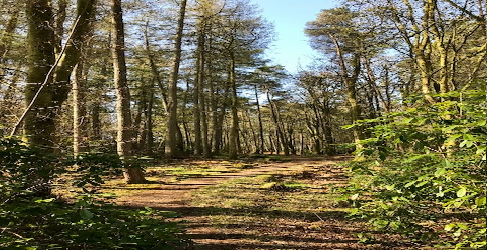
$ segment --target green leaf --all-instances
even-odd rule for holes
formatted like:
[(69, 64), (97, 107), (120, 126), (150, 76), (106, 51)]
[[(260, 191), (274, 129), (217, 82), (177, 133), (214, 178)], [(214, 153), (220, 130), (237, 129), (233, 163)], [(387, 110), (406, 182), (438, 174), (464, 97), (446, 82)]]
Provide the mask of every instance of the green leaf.
[(352, 200), (357, 200), (359, 196), (359, 194), (357, 193), (353, 195), (349, 198)]
[[(457, 128), (459, 125), (453, 125), (449, 126), (445, 128), (441, 129), (445, 132), (449, 132)], [(459, 134), (457, 138), (461, 136)]]
[(467, 192), (466, 188), (463, 187), (459, 189), (456, 194), (458, 195), (456, 196), (460, 198), (465, 196)]
[(408, 184), (405, 184), (404, 188), (405, 186), (406, 188), (411, 186), (415, 184), (417, 181), (415, 180), (410, 182), (406, 183)]
[(445, 142), (447, 142), (445, 143), (453, 141), (461, 137), (463, 135), (459, 134), (455, 134), (447, 138)]
[(469, 141), (473, 141), (474, 139), (473, 135), (469, 134), (464, 134), (463, 137), (463, 139)]
[(469, 141), (465, 140), (461, 142), (459, 146), (460, 147), (462, 148), (466, 146), (468, 148), (472, 147), (474, 144), (472, 141)]
[(35, 199), (35, 203), (47, 203), (51, 202), (55, 200), (55, 198), (50, 198), (48, 199)]
[(408, 124), (412, 122), (414, 119), (415, 118), (407, 118), (402, 121), (404, 124)]
[(481, 145), (477, 147), (476, 155), (477, 153), (477, 155), (484, 154), (485, 154), (486, 150), (486, 145)]
[(435, 177), (439, 177), (444, 175), (446, 173), (446, 169), (444, 168), (439, 168), (435, 173)]
[(451, 162), (447, 159), (443, 159), (441, 162), (442, 166), (446, 167), (444, 168), (448, 168), (452, 167), (452, 166)]
[(456, 227), (456, 224), (454, 223), (450, 224), (449, 224), (444, 227), (445, 232), (446, 231), (450, 231)]
[(84, 208), (80, 210), (79, 213), (82, 218), (88, 220), (93, 218), (94, 217), (93, 213), (92, 213), (88, 210), (85, 208)]
[(477, 206), (478, 207), (484, 206), (486, 203), (486, 197), (484, 196), (482, 197), (480, 197), (475, 200), (475, 203)]

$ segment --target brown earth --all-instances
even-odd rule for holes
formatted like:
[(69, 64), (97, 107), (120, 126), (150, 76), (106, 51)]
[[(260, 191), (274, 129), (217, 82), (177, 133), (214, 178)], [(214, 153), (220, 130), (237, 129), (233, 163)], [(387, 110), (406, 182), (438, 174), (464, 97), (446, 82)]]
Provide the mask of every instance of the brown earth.
[[(325, 208), (318, 208), (308, 209), (306, 200), (302, 200), (303, 210), (285, 211), (277, 209), (270, 210), (264, 208), (281, 200), (286, 200), (290, 194), (283, 190), (275, 190), (273, 199), (266, 200), (265, 195), (261, 197), (255, 207), (242, 207), (238, 208), (226, 206), (220, 202), (213, 204), (195, 205), (195, 193), (201, 190), (211, 190), (221, 184), (241, 178), (251, 177), (268, 174), (277, 174), (305, 180), (313, 184), (314, 190), (304, 192), (313, 192), (320, 194), (331, 191), (330, 187), (334, 187), (346, 184), (348, 179), (343, 173), (343, 169), (337, 164), (351, 158), (345, 157), (312, 158), (298, 157), (293, 157), (280, 162), (252, 161), (249, 169), (241, 168), (236, 171), (221, 171), (211, 175), (188, 178), (174, 182), (168, 181), (167, 177), (153, 179), (160, 183), (124, 195), (117, 200), (118, 204), (134, 207), (150, 207), (179, 213), (186, 222), (187, 233), (194, 243), (193, 249), (200, 250), (212, 250), (297, 249), (315, 250), (322, 249), (414, 249), (395, 243), (397, 238), (369, 232), (363, 222), (347, 219), (345, 209), (336, 209), (342, 205), (348, 206), (339, 202), (334, 202), (335, 206), (324, 205)], [(205, 165), (216, 166), (226, 166), (246, 163), (246, 160), (238, 162), (187, 160), (176, 164), (188, 167)], [(371, 233), (375, 237), (374, 244), (365, 245), (358, 242), (360, 233)], [(264, 192), (258, 188), (254, 192)], [(322, 201), (329, 205), (331, 201)]]

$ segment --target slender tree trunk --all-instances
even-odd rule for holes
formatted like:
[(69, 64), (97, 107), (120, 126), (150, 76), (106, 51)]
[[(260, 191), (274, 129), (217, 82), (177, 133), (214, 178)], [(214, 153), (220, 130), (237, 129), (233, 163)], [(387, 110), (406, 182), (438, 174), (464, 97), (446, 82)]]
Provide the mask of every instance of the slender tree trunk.
[(154, 91), (152, 87), (152, 85), (149, 89), (149, 95), (148, 93), (149, 98), (147, 107), (145, 110), (145, 118), (146, 120), (144, 129), (145, 139), (145, 144), (146, 152), (148, 155), (152, 155), (153, 151), (154, 138), (153, 129), (153, 117), (154, 95)]
[(257, 112), (258, 118), (259, 131), (260, 147), (257, 148), (257, 153), (259, 154), (263, 153), (265, 149), (264, 142), (264, 136), (262, 119), (262, 115), (259, 102), (257, 85), (254, 85), (254, 90), (256, 101)]
[(157, 84), (160, 89), (161, 89), (162, 99), (162, 103), (164, 111), (168, 113), (169, 112), (168, 107), (168, 97), (167, 90), (164, 86), (164, 84), (160, 76), (159, 70), (156, 64), (154, 54), (151, 48), (151, 45), (149, 40), (148, 27), (149, 24), (147, 23), (144, 31), (145, 45), (145, 49), (149, 60), (149, 64), (151, 69), (152, 76), (154, 80)]
[[(111, 0), (112, 14), (112, 50), (114, 77), (117, 99), (116, 107), (117, 115), (117, 152), (122, 159), (126, 160), (131, 157), (132, 153), (133, 136), (130, 105), (130, 95), (127, 83), (125, 58), (124, 53), (124, 32), (122, 14), (121, 0)], [(140, 168), (124, 168), (124, 176), (128, 184), (129, 183), (144, 183), (146, 181)]]
[(9, 17), (8, 21), (4, 28), (3, 34), (0, 38), (0, 83), (5, 77), (5, 71), (3, 67), (7, 61), (7, 56), (12, 46), (13, 39), (16, 29), (18, 25), (19, 17), (19, 13), (21, 8), (20, 5), (15, 5), (13, 10)]
[[(133, 126), (132, 124), (133, 132), (133, 142), (132, 149), (133, 153), (140, 153), (143, 149), (143, 130), (142, 126), (143, 116), (144, 110), (146, 109), (147, 103), (146, 95), (145, 86), (142, 86), (143, 89), (140, 94), (141, 94), (141, 99), (136, 102), (135, 102), (134, 106), (136, 106), (137, 107), (135, 116), (133, 120)], [(140, 141), (139, 138), (139, 134), (140, 136)]]
[(55, 40), (55, 53), (58, 57), (61, 51), (64, 32), (64, 24), (66, 17), (67, 1), (65, 0), (58, 0), (57, 9), (56, 13), (55, 14), (54, 26)]
[[(333, 34), (327, 34), (332, 40), (335, 46), (335, 50), (337, 55), (337, 59), (340, 67), (341, 73), (341, 80), (345, 83), (347, 94), (348, 99), (350, 106), (352, 124), (361, 119), (361, 111), (357, 101), (356, 88), (356, 83), (361, 70), (360, 56), (359, 52), (355, 52), (353, 56), (352, 63), (352, 73), (350, 74), (345, 63), (342, 52), (342, 49)], [(359, 141), (362, 139), (362, 128), (359, 126), (354, 126), (353, 130), (354, 140), (356, 143), (357, 147), (360, 147)]]
[(203, 150), (202, 141), (202, 136), (201, 125), (202, 121), (201, 116), (202, 112), (202, 108), (200, 104), (202, 95), (202, 87), (204, 79), (204, 39), (202, 31), (199, 31), (197, 44), (196, 79), (194, 85), (193, 101), (194, 107), (193, 106), (194, 124), (194, 155), (201, 155)]
[(100, 117), (101, 105), (97, 100), (96, 102), (94, 102), (92, 107), (91, 110), (91, 120), (92, 136), (94, 140), (101, 140), (102, 136), (101, 135), (101, 130), (102, 126)]
[(336, 154), (336, 149), (334, 145), (333, 144), (335, 143), (332, 131), (331, 112), (329, 106), (329, 104), (325, 103), (323, 105), (323, 113), (324, 111), (323, 117), (324, 115), (323, 122), (323, 129), (324, 137), (326, 145), (325, 152), (326, 155), (331, 156)]
[(279, 110), (278, 110), (276, 105), (274, 101), (273, 102), (270, 96), (269, 90), (267, 90), (266, 95), (271, 108), (272, 116), (274, 123), (276, 127), (276, 134), (277, 138), (280, 138), (281, 140), (282, 147), (285, 154), (285, 155), (289, 155), (289, 142), (287, 137), (284, 131), (284, 127), (280, 118)]
[(169, 149), (169, 155), (172, 157), (177, 157), (180, 153), (178, 149), (178, 132), (177, 109), (177, 83), (179, 76), (179, 69), (181, 58), (181, 51), (183, 32), (185, 15), (186, 11), (186, 6), (187, 0), (182, 0), (180, 3), (180, 7), (178, 23), (176, 36), (175, 43), (175, 49), (172, 68), (171, 75), (169, 79), (169, 91), (168, 108), (169, 112), (167, 145)]
[(88, 137), (87, 133), (89, 124), (87, 115), (85, 99), (86, 95), (86, 82), (84, 64), (83, 60), (77, 64), (74, 70), (73, 74), (72, 87), (73, 109), (73, 152), (74, 156), (78, 156), (79, 154), (88, 151)]
[(247, 119), (247, 121), (249, 125), (250, 132), (253, 140), (254, 148), (253, 153), (258, 154), (260, 154), (259, 147), (259, 141), (258, 139), (253, 125), (248, 111), (244, 111), (246, 112), (244, 113)]
[(305, 149), (304, 151), (305, 143), (304, 134), (301, 130), (300, 137), (300, 155), (304, 155)]
[(231, 112), (232, 120), (230, 132), (229, 145), (229, 159), (237, 159), (238, 155), (238, 129), (239, 123), (237, 107), (238, 107), (238, 102), (237, 89), (235, 75), (235, 60), (232, 54), (230, 64), (229, 79), (229, 83), (231, 87), (232, 95), (232, 101)]

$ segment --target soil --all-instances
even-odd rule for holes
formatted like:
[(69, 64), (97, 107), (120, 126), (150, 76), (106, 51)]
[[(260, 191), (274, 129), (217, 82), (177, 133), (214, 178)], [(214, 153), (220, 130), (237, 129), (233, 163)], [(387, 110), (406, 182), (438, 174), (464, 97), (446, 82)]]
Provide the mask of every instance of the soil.
[[(226, 207), (221, 204), (215, 204), (203, 206), (194, 205), (194, 193), (204, 188), (215, 187), (223, 183), (240, 178), (257, 176), (267, 174), (279, 174), (284, 175), (292, 173), (295, 178), (314, 179), (313, 183), (319, 182), (320, 186), (332, 185), (337, 186), (346, 184), (348, 180), (343, 173), (343, 169), (337, 164), (350, 159), (349, 157), (295, 157), (280, 161), (258, 161), (252, 160), (251, 168), (243, 168), (235, 172), (223, 172), (212, 175), (189, 178), (170, 183), (166, 181), (157, 185), (122, 196), (117, 200), (118, 204), (134, 207), (150, 207), (167, 211), (174, 211), (180, 214), (185, 222), (188, 237), (194, 242), (193, 250), (214, 250), (295, 249), (311, 250), (326, 249), (409, 249), (397, 243), (395, 236), (376, 234), (373, 244), (363, 244), (359, 242), (359, 235), (363, 233), (375, 233), (366, 230), (365, 222), (347, 219), (347, 213), (342, 210), (333, 209), (293, 212), (271, 211), (265, 209), (249, 211), (245, 209), (231, 208)], [(188, 166), (203, 165), (203, 164), (215, 166), (229, 164), (229, 162), (214, 160), (210, 161), (194, 160), (188, 160), (177, 163)], [(236, 215), (230, 222), (215, 222), (214, 218), (219, 215)], [(283, 200), (286, 196), (285, 190), (278, 190), (271, 186), (282, 193)], [(312, 173), (320, 172), (319, 178)], [(240, 162), (247, 163), (247, 159)]]

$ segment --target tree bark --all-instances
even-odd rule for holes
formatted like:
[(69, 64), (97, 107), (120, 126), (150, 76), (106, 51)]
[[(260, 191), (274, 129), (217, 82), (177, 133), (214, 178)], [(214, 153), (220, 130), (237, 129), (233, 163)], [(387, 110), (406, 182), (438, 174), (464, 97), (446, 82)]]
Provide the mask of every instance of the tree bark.
[[(341, 72), (341, 78), (344, 83), (346, 87), (347, 95), (350, 106), (352, 124), (361, 119), (361, 111), (357, 101), (356, 87), (356, 83), (361, 70), (360, 55), (358, 51), (354, 53), (352, 61), (352, 71), (350, 75), (349, 71), (345, 63), (345, 60), (343, 56), (342, 49), (333, 34), (329, 33), (327, 34), (332, 40), (335, 46), (335, 51), (337, 55), (338, 64), (339, 64)], [(362, 128), (359, 126), (354, 126), (353, 130), (354, 139), (358, 148), (360, 146), (359, 142), (362, 138)]]
[(257, 113), (258, 117), (259, 133), (259, 142), (260, 142), (259, 146), (256, 151), (258, 151), (255, 153), (261, 154), (263, 153), (265, 149), (264, 142), (264, 136), (262, 119), (262, 115), (259, 102), (257, 85), (254, 85), (254, 92), (256, 100)]
[[(56, 61), (55, 58), (55, 34), (52, 28), (53, 24), (53, 13), (50, 5), (50, 1), (42, 0), (35, 0), (31, 1), (27, 1), (26, 10), (28, 22), (29, 66), (27, 80), (29, 84), (26, 88), (25, 93), (25, 98), (28, 108), (19, 120), (17, 124), (20, 124), (24, 120), (24, 134), (27, 142), (31, 144), (43, 145), (52, 148), (56, 143), (57, 139), (55, 135), (56, 126), (55, 121), (56, 116), (61, 104), (66, 100), (67, 95), (71, 88), (69, 87), (70, 77), (74, 67), (79, 61), (84, 40), (90, 28), (90, 24), (94, 10), (93, 12), (95, 0), (82, 0), (78, 1), (77, 10), (78, 14), (67, 42)], [(14, 134), (18, 127), (16, 124), (12, 134)]]
[(25, 95), (26, 107), (32, 103), (32, 108), (26, 111), (24, 122), (24, 135), (27, 142), (32, 145), (39, 145), (48, 147), (53, 150), (55, 143), (55, 124), (54, 120), (55, 114), (51, 108), (52, 100), (52, 87), (48, 83), (41, 91), (35, 100), (35, 96), (42, 84), (45, 80), (55, 61), (54, 48), (54, 33), (51, 27), (53, 20), (53, 14), (49, 0), (33, 0), (26, 3), (26, 12), (28, 23), (28, 44), (29, 64), (26, 82), (28, 83), (25, 89)]
[[(111, 0), (112, 16), (112, 51), (114, 78), (114, 82), (116, 90), (117, 101), (116, 105), (117, 119), (117, 154), (125, 161), (131, 157), (132, 153), (133, 136), (130, 105), (130, 95), (126, 75), (126, 67), (124, 51), (124, 31), (122, 13), (121, 0)], [(128, 167), (124, 169), (124, 176), (127, 183), (145, 183), (146, 181), (141, 170), (142, 169)]]
[(167, 144), (169, 151), (170, 157), (178, 157), (180, 153), (178, 147), (178, 134), (177, 107), (177, 83), (179, 76), (179, 69), (181, 57), (181, 49), (183, 33), (185, 15), (186, 11), (186, 6), (187, 0), (182, 0), (180, 4), (180, 9), (179, 14), (177, 31), (175, 41), (175, 48), (173, 62), (172, 66), (171, 75), (169, 79), (169, 89), (168, 108), (169, 112), (168, 123), (168, 129)]
[(203, 148), (202, 144), (201, 117), (202, 110), (201, 105), (202, 88), (204, 75), (204, 39), (202, 31), (199, 31), (197, 44), (196, 77), (194, 85), (193, 101), (194, 129), (194, 155), (201, 155)]
[(238, 102), (237, 89), (235, 75), (235, 60), (233, 54), (230, 60), (229, 79), (229, 83), (231, 88), (232, 96), (232, 100), (231, 111), (232, 121), (230, 130), (229, 147), (229, 158), (233, 160), (238, 158), (238, 129), (239, 123), (237, 107), (238, 107)]
[(74, 156), (78, 156), (79, 154), (88, 151), (88, 137), (87, 133), (88, 129), (88, 120), (85, 101), (86, 94), (85, 68), (84, 62), (80, 61), (75, 68), (73, 74), (72, 84), (73, 112), (73, 152)]
[[(276, 129), (276, 136), (281, 142), (283, 151), (286, 156), (289, 155), (289, 141), (286, 134), (284, 130), (284, 127), (281, 120), (279, 111), (275, 103), (270, 96), (269, 90), (267, 90), (266, 93), (267, 99), (269, 103), (271, 110), (272, 116)], [(279, 145), (279, 142), (275, 143)]]

